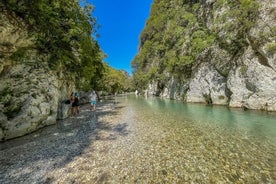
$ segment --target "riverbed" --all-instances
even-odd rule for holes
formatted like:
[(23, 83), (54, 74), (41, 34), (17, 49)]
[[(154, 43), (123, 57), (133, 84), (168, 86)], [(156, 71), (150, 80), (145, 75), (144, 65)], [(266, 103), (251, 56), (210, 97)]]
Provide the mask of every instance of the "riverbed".
[(96, 113), (90, 110), (88, 105), (82, 107), (79, 115), (60, 121), (55, 125), (44, 128), (32, 134), (5, 142), (0, 144), (0, 183), (131, 183), (276, 183), (275, 171), (276, 165), (276, 115), (254, 111), (245, 111), (217, 106), (208, 106), (197, 104), (186, 104), (176, 101), (130, 95), (125, 95), (99, 103)]

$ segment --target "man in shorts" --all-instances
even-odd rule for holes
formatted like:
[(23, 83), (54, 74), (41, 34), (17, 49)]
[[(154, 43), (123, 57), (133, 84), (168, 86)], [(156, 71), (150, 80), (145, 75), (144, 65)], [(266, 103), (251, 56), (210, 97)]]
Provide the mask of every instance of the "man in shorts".
[(91, 106), (90, 111), (93, 107), (93, 111), (96, 111), (97, 95), (96, 92), (95, 93), (94, 89), (90, 95), (90, 102)]

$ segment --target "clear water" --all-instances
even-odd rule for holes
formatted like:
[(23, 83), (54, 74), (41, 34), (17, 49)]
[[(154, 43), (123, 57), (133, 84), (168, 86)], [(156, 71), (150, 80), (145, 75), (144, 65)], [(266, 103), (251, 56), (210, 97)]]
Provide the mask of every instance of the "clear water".
[[(128, 96), (131, 103), (135, 104), (136, 108), (146, 112), (153, 113), (157, 113), (162, 116), (162, 114), (166, 118), (174, 119), (177, 121), (174, 123), (195, 123), (199, 125), (218, 127), (231, 131), (235, 130), (243, 132), (244, 137), (249, 136), (255, 136), (262, 140), (269, 141), (275, 143), (276, 141), (276, 113), (271, 113), (259, 111), (255, 111), (251, 110), (246, 111), (238, 109), (234, 109), (228, 108), (224, 106), (210, 106), (202, 104), (191, 104), (183, 103), (179, 101), (170, 100), (151, 97), (146, 98), (140, 97)], [(162, 119), (162, 117), (156, 117)]]
[(244, 183), (248, 184), (271, 183), (276, 183), (276, 115), (257, 111), (245, 111), (219, 106), (208, 106), (197, 104), (187, 104), (177, 101), (152, 98), (135, 97), (134, 95), (116, 97), (114, 104), (114, 99), (109, 99), (110, 103), (99, 103), (96, 113), (89, 111), (89, 107), (82, 107), (80, 116), (66, 120), (58, 126), (52, 126), (30, 135), (6, 142), (6, 148), (0, 151), (0, 179), (0, 183), (126, 183), (217, 183)]
[(134, 150), (137, 148), (134, 155), (135, 160), (139, 157), (138, 152), (143, 156), (142, 161), (152, 163), (144, 167), (148, 169), (148, 173), (156, 173), (151, 175), (140, 176), (142, 182), (170, 182), (221, 183), (272, 183), (276, 182), (276, 176), (275, 172), (276, 166), (276, 118), (275, 114), (257, 111), (245, 111), (237, 109), (231, 109), (221, 106), (209, 106), (198, 104), (187, 104), (177, 101), (163, 99), (150, 97), (146, 98), (142, 97), (129, 96), (128, 98), (120, 98), (128, 110), (133, 112), (131, 119), (134, 119), (134, 130), (137, 134), (142, 136), (135, 144)]

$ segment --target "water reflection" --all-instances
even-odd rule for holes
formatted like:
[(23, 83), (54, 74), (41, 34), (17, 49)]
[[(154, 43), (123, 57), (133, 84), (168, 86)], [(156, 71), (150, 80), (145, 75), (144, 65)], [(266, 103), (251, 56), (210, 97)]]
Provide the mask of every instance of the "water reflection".
[[(188, 104), (176, 101), (150, 97), (146, 99), (142, 97), (134, 98), (130, 97), (128, 106), (131, 106), (136, 114), (135, 119), (135, 130), (140, 137), (135, 137), (135, 151), (138, 155), (137, 163), (152, 163), (145, 166), (148, 175), (140, 175), (142, 181), (149, 179), (153, 179), (157, 183), (185, 183), (274, 183), (273, 172), (275, 167), (275, 163), (276, 133), (276, 126), (275, 115), (256, 111), (244, 111), (236, 109), (232, 109), (222, 106), (208, 106), (200, 104)], [(152, 175), (157, 170), (162, 171)], [(140, 159), (139, 154), (143, 155)]]
[[(142, 108), (147, 111), (155, 111), (175, 119), (181, 120), (183, 122), (190, 122), (199, 123), (207, 125), (211, 125), (222, 126), (227, 129), (233, 130), (240, 130), (244, 132), (245, 136), (249, 136), (246, 134), (251, 134), (260, 138), (268, 138), (276, 142), (276, 114), (269, 114), (265, 112), (253, 111), (245, 111), (237, 109), (232, 109), (222, 106), (209, 106), (201, 104), (188, 104), (177, 101), (172, 100), (168, 100), (154, 97), (147, 97), (146, 99), (143, 97), (137, 97), (134, 102), (138, 108)], [(132, 97), (129, 98), (133, 99)]]

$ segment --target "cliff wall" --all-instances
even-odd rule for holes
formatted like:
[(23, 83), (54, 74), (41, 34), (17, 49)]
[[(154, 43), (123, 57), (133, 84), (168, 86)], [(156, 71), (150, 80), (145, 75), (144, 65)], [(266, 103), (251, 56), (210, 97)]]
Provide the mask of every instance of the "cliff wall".
[(276, 111), (276, 35), (276, 2), (271, 0), (259, 1), (248, 1), (244, 0), (234, 1), (223, 0), (219, 1), (208, 0), (204, 1), (180, 1), (176, 0), (166, 1), (159, 0), (153, 2), (151, 15), (144, 30), (141, 35), (141, 40), (139, 52), (132, 64), (136, 72), (133, 77), (141, 78), (140, 75), (146, 76), (146, 87), (150, 94), (157, 95), (167, 98), (184, 100), (188, 102), (194, 102), (223, 105), (227, 105), (231, 107), (240, 107), (250, 109), (256, 109), (270, 111)]
[(58, 113), (60, 113), (59, 105), (64, 99), (68, 99), (71, 91), (74, 87), (74, 83), (63, 77), (62, 73), (51, 71), (48, 66), (48, 55), (39, 54), (34, 43), (35, 38), (29, 35), (27, 27), (21, 19), (14, 14), (10, 14), (7, 12), (3, 12), (0, 15), (1, 24), (0, 22), (0, 80), (0, 140), (8, 139), (24, 135), (45, 126), (56, 123)]

